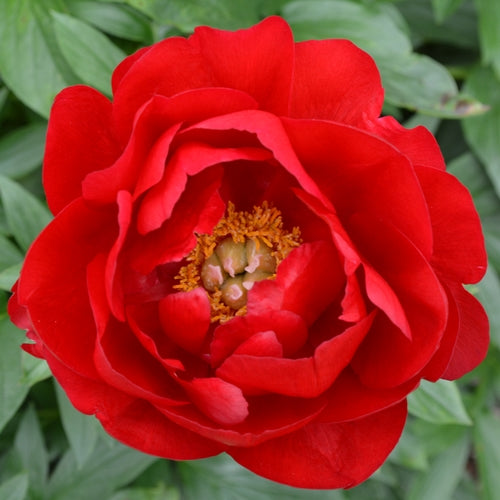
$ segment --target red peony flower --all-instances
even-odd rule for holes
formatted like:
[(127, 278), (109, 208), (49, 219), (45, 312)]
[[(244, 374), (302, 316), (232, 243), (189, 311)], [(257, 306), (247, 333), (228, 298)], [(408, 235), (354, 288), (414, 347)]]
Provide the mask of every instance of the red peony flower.
[(422, 126), (408, 131), (390, 117), (379, 118), (384, 94), (374, 60), (345, 39), (294, 43), (288, 24), (274, 16), (247, 30), (229, 32), (201, 27), (188, 39), (174, 37), (140, 50), (123, 61), (113, 73), (113, 102), (85, 85), (66, 88), (55, 100), (49, 124), (44, 165), (44, 186), (54, 219), (31, 246), (9, 307), (12, 319), (34, 341), (23, 348), (45, 360), (77, 409), (96, 416), (114, 438), (147, 453), (179, 460), (207, 457), (224, 452), (255, 473), (290, 485), (313, 488), (351, 487), (361, 482), (380, 466), (397, 442), (407, 417), (405, 398), (422, 380), (456, 379), (482, 361), (488, 344), (488, 323), (482, 308), (461, 284), (477, 282), (485, 273), (486, 259), (479, 219), (467, 190), (447, 172), (435, 138)]

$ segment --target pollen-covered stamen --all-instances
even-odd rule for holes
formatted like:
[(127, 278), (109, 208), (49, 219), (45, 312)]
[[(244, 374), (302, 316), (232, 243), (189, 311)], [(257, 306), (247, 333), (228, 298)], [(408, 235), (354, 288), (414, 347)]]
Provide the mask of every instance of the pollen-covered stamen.
[(296, 227), (289, 231), (283, 229), (281, 213), (275, 208), (270, 208), (265, 201), (261, 207), (254, 207), (253, 212), (237, 212), (229, 201), (226, 216), (221, 219), (214, 229), (211, 235), (205, 234), (197, 235), (197, 245), (187, 257), (188, 263), (180, 269), (179, 274), (176, 278), (180, 281), (174, 288), (183, 291), (189, 291), (201, 286), (206, 290), (210, 300), (212, 314), (211, 321), (226, 321), (236, 315), (242, 315), (246, 313), (247, 294), (257, 281), (274, 278), (278, 265), (293, 248), (301, 245), (300, 230)]

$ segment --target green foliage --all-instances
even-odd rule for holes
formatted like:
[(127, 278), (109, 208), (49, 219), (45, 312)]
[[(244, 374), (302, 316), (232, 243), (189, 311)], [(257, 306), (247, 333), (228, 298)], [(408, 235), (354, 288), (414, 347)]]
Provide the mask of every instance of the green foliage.
[[(0, 492), (1, 500), (73, 500), (95, 498), (106, 500), (275, 499), (279, 498), (345, 500), (495, 500), (500, 489), (500, 275), (500, 2), (486, 0), (0, 0)], [(224, 455), (201, 461), (174, 463), (147, 456), (116, 443), (104, 433), (95, 418), (78, 413), (52, 379), (46, 362), (32, 357), (19, 348), (25, 336), (8, 321), (5, 310), (9, 292), (17, 277), (25, 254), (34, 238), (51, 219), (42, 196), (41, 169), (47, 121), (54, 96), (65, 86), (88, 83), (110, 97), (112, 68), (127, 54), (169, 35), (189, 35), (196, 26), (204, 24), (225, 29), (244, 28), (271, 14), (281, 15), (291, 24), (296, 40), (338, 37), (350, 39), (371, 54), (379, 66), (386, 94), (384, 112), (393, 114), (410, 126), (424, 124), (436, 134), (450, 171), (469, 188), (482, 220), (490, 264), (483, 281), (468, 288), (483, 304), (490, 318), (492, 345), (487, 359), (480, 367), (459, 382), (423, 383), (409, 398), (410, 417), (400, 442), (383, 467), (363, 484), (349, 491), (310, 491), (290, 488), (256, 477)]]

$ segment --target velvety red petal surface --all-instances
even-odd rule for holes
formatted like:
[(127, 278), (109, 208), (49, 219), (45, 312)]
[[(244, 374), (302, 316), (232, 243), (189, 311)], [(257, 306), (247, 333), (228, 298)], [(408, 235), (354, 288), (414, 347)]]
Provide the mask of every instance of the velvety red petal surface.
[(330, 120), (357, 126), (367, 118), (375, 118), (379, 116), (383, 101), (383, 91), (379, 73), (372, 58), (348, 40), (321, 40), (300, 42), (295, 45), (295, 60), (289, 117), (298, 118), (306, 118)]
[(208, 87), (225, 87), (243, 91), (254, 97), (264, 108), (274, 112), (283, 113), (287, 110), (289, 88), (293, 62), (293, 41), (290, 29), (284, 20), (273, 16), (248, 29), (230, 33), (209, 28), (198, 28), (189, 39), (173, 37), (157, 43), (138, 57), (120, 80), (115, 92), (114, 122), (120, 138), (125, 141), (130, 132), (135, 112), (154, 95), (172, 96), (187, 90)]
[(65, 89), (56, 97), (51, 112), (47, 133), (43, 172), (43, 182), (49, 208), (55, 214), (74, 199), (81, 195), (83, 178), (90, 172), (103, 169), (112, 165), (121, 152), (114, 137), (111, 117), (112, 105), (108, 99), (90, 87), (74, 86)]
[(324, 398), (310, 398), (306, 399), (290, 398), (274, 394), (267, 396), (247, 397), (249, 408), (249, 415), (242, 423), (234, 425), (229, 428), (222, 427), (204, 415), (192, 405), (179, 407), (159, 408), (163, 413), (174, 422), (205, 437), (226, 445), (249, 447), (288, 434), (302, 427), (316, 418), (325, 406), (326, 402)]
[(193, 354), (199, 354), (203, 345), (210, 323), (210, 305), (207, 294), (202, 288), (199, 287), (189, 292), (183, 292), (168, 294), (159, 304), (159, 313), (164, 332), (171, 340), (184, 349)]
[(480, 280), (486, 271), (487, 260), (479, 217), (474, 207), (472, 198), (468, 191), (456, 178), (449, 174), (435, 169), (421, 167), (416, 169), (417, 174), (429, 207), (434, 234), (434, 245), (431, 263), (440, 273), (456, 281), (464, 283), (474, 283)]
[(89, 209), (81, 198), (71, 203), (49, 224), (34, 242), (26, 256), (18, 287), (18, 299), (20, 304), (28, 307), (33, 326), (41, 340), (54, 355), (78, 372), (91, 378), (98, 378), (92, 360), (96, 330), (87, 290), (86, 266), (99, 252), (110, 247), (114, 234), (116, 211), (107, 212)]
[(370, 328), (374, 315), (347, 329), (339, 335), (323, 343), (317, 347), (313, 356), (308, 358), (288, 359), (265, 356), (257, 356), (235, 353), (226, 359), (216, 372), (217, 376), (235, 384), (245, 390), (252, 392), (256, 390), (265, 391), (296, 397), (316, 397), (328, 388), (345, 367), (349, 364), (354, 354)]
[(120, 441), (143, 452), (175, 460), (186, 460), (204, 458), (218, 454), (226, 447), (212, 440), (207, 439), (180, 426), (175, 424), (154, 407), (143, 400), (129, 398), (120, 403), (115, 400), (106, 400), (101, 403), (101, 407), (96, 415), (107, 432)]
[(369, 477), (383, 462), (396, 444), (402, 432), (407, 413), (406, 401), (362, 419), (341, 423), (311, 423), (295, 432), (251, 448), (230, 449), (227, 451), (238, 463), (260, 475), (279, 482), (302, 488), (343, 488), (352, 487)]
[(428, 209), (419, 181), (407, 159), (391, 145), (366, 132), (339, 124), (316, 121), (283, 119), (284, 126), (301, 163), (331, 201), (343, 223), (354, 212), (367, 211), (374, 217), (389, 221), (400, 229), (429, 258), (432, 251), (432, 229)]
[(356, 354), (353, 367), (365, 385), (376, 387), (394, 387), (414, 377), (428, 362), (438, 347), (447, 323), (447, 302), (446, 295), (436, 275), (426, 260), (414, 245), (400, 232), (394, 227), (372, 218), (371, 214), (363, 213), (352, 219), (350, 233), (358, 246), (363, 249), (364, 256), (377, 271), (384, 277), (395, 292), (403, 307), (411, 329), (411, 340), (406, 336), (382, 314), (378, 315), (370, 332)]
[(400, 151), (416, 166), (432, 167), (441, 170), (445, 170), (445, 163), (438, 144), (436, 140), (429, 130), (422, 126), (416, 127), (412, 129), (407, 129), (400, 124), (391, 116), (387, 116), (378, 119), (373, 122), (369, 122), (365, 125), (369, 131), (386, 140)]
[(487, 353), (489, 341), (489, 323), (485, 312), (481, 304), (469, 293), (460, 286), (455, 285), (450, 287), (451, 293), (455, 301), (458, 311), (458, 330), (457, 337), (450, 362), (446, 370), (443, 375), (444, 379), (453, 380), (459, 378), (473, 369), (483, 360)]

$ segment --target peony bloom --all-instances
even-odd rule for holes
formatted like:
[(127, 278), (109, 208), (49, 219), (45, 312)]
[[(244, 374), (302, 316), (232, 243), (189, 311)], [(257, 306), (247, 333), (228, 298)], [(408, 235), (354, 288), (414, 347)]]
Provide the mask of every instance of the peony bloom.
[(408, 131), (390, 117), (379, 118), (384, 94), (374, 60), (347, 40), (329, 40), (294, 43), (288, 24), (274, 16), (249, 29), (230, 33), (201, 26), (189, 39), (173, 37), (141, 50), (124, 60), (113, 73), (113, 102), (91, 88), (79, 85), (65, 89), (56, 97), (49, 123), (43, 175), (48, 204), (55, 217), (31, 246), (8, 308), (14, 323), (28, 331), (27, 352), (45, 359), (77, 410), (95, 415), (113, 437), (144, 452), (173, 459), (196, 459), (226, 452), (244, 467), (275, 481), (307, 488), (353, 487), (379, 468), (399, 439), (407, 414), (405, 398), (422, 380), (457, 379), (482, 361), (488, 345), (488, 323), (481, 305), (461, 285), (478, 281), (485, 273), (486, 259), (479, 219), (467, 190), (447, 172), (435, 138), (422, 126)]

